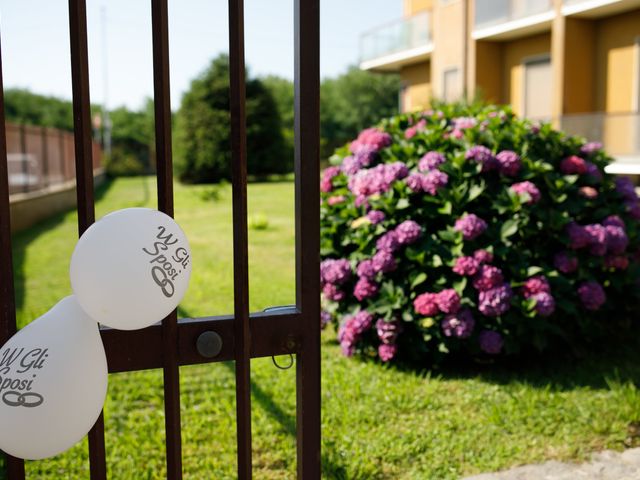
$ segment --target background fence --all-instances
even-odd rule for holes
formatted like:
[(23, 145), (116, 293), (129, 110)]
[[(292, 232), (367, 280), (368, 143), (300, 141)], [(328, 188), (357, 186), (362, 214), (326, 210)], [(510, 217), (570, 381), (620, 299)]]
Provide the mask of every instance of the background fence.
[[(7, 159), (9, 194), (37, 191), (50, 186), (64, 183), (75, 179), (75, 162), (74, 133), (51, 128), (25, 125), (6, 124)], [(100, 167), (102, 162), (101, 147), (96, 142), (92, 142), (92, 158), (94, 171)]]

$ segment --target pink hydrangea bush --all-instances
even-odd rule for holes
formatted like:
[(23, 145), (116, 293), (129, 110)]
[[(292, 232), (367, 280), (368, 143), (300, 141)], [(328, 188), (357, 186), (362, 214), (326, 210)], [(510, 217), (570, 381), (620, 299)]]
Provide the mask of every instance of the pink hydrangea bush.
[(604, 169), (609, 160), (601, 145), (516, 118), (507, 108), (450, 106), (438, 110), (394, 117), (362, 132), (353, 142), (337, 151), (321, 179), (323, 325), (334, 322), (343, 354), (375, 357), (384, 363), (406, 359), (423, 365), (438, 362), (449, 355), (496, 357), (552, 347), (571, 348), (597, 342), (626, 330), (639, 293), (638, 230), (640, 204), (632, 182), (605, 174)]

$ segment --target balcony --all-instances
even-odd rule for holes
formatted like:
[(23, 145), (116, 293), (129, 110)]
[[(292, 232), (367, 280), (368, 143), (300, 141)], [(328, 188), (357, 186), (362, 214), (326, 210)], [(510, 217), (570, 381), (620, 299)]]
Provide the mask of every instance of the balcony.
[(614, 157), (616, 161), (607, 167), (607, 172), (640, 175), (640, 112), (618, 113), (598, 113), (564, 115), (560, 121), (562, 130), (570, 134), (583, 136), (590, 141), (597, 141), (603, 143), (608, 154)]
[(640, 7), (640, 0), (563, 0), (562, 14), (566, 16), (574, 16), (584, 18), (600, 18), (617, 14)]
[(475, 27), (471, 37), (478, 40), (506, 40), (534, 34), (550, 30), (555, 13), (552, 0), (476, 0), (475, 17)]
[(418, 62), (429, 58), (433, 50), (431, 26), (431, 13), (426, 10), (410, 17), (398, 20), (376, 28), (361, 35), (360, 43), (360, 68), (364, 70), (389, 71), (397, 71), (400, 67)]

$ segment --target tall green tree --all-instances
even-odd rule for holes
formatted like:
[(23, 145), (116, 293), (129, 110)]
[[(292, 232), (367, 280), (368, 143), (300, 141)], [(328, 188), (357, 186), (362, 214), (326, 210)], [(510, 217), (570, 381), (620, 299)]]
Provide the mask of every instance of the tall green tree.
[[(199, 77), (193, 80), (188, 91), (184, 94), (176, 120), (176, 169), (181, 181), (200, 183), (213, 182), (230, 178), (231, 153), (230, 140), (229, 65), (228, 55), (219, 55)], [(284, 173), (292, 170), (292, 159), (287, 156), (279, 111), (271, 93), (260, 79), (248, 79), (246, 83), (247, 147), (248, 173), (259, 176), (275, 173)]]
[(12, 88), (6, 90), (4, 94), (5, 114), (7, 121), (14, 123), (49, 127), (72, 131), (73, 129), (73, 121), (72, 106), (70, 101), (48, 96), (41, 95), (33, 93), (25, 89), (16, 89)]
[(152, 172), (155, 166), (154, 155), (154, 126), (153, 103), (152, 99), (146, 99), (144, 107), (137, 111), (130, 110), (125, 107), (120, 107), (110, 112), (110, 118), (112, 126), (111, 137), (112, 145), (111, 158), (107, 159), (107, 169), (108, 173), (115, 176), (122, 175), (132, 175)]
[(376, 74), (361, 70), (356, 67), (351, 67), (347, 72), (335, 78), (322, 80), (321, 89), (321, 124), (322, 152), (324, 158), (330, 156), (335, 148), (354, 138), (360, 130), (378, 122), (383, 118), (397, 114), (399, 102), (400, 80), (398, 76), (393, 74)]

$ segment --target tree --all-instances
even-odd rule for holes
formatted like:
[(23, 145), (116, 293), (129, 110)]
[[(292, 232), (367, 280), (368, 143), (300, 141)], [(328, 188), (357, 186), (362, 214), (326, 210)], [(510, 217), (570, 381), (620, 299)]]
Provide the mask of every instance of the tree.
[(153, 170), (154, 164), (153, 152), (154, 134), (154, 126), (153, 103), (152, 99), (147, 99), (143, 108), (138, 111), (132, 111), (124, 107), (117, 108), (109, 113), (112, 126), (111, 137), (112, 143), (111, 158), (107, 159), (107, 170), (109, 174), (114, 176), (123, 175), (133, 175), (147, 173)]
[(72, 131), (73, 129), (73, 118), (71, 101), (35, 94), (25, 89), (7, 89), (4, 95), (5, 113), (7, 121), (19, 124), (23, 124), (49, 127)]
[[(186, 182), (200, 183), (213, 182), (230, 178), (231, 153), (230, 138), (229, 65), (228, 55), (221, 55), (212, 61), (209, 67), (197, 78), (193, 80), (188, 91), (184, 94), (176, 120), (176, 168), (180, 179)], [(248, 79), (246, 83), (247, 147), (248, 173), (261, 176), (273, 173), (285, 173), (292, 169), (292, 158), (287, 157), (280, 115), (273, 97), (260, 79)]]
[(400, 81), (397, 75), (390, 74), (386, 75), (369, 73), (352, 66), (347, 72), (334, 79), (324, 79), (321, 86), (321, 125), (322, 151), (324, 159), (330, 156), (335, 148), (356, 137), (359, 131), (366, 127), (378, 122), (383, 118), (394, 115), (398, 113), (398, 96), (400, 88)]

